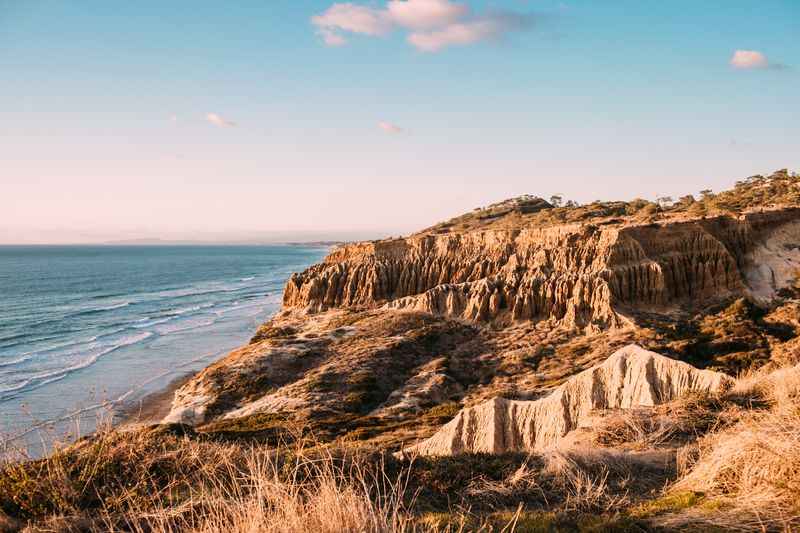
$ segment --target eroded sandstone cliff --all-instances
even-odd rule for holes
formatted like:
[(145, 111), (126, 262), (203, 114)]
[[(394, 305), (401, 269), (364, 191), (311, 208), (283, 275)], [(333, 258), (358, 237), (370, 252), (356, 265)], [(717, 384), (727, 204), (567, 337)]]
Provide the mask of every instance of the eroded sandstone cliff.
[(347, 245), (335, 251), (322, 263), (289, 278), (284, 295), (284, 307), (316, 312), (338, 307), (363, 306), (422, 311), (480, 321), (554, 320), (568, 327), (614, 328), (626, 324), (626, 309), (705, 304), (717, 300), (756, 293), (761, 298), (769, 297), (789, 281), (793, 271), (800, 267), (800, 210), (792, 208), (730, 216), (643, 225), (619, 224), (573, 224), (542, 228), (524, 228), (441, 234), (422, 233), (403, 239)]
[[(622, 371), (596, 382), (621, 387), (621, 400), (582, 399), (579, 407), (548, 407), (552, 420), (533, 415), (548, 401), (526, 411), (527, 422), (513, 422), (512, 437), (463, 436), (450, 448), (468, 450), (541, 446), (573, 427), (590, 407), (613, 407), (694, 389), (695, 374), (672, 364), (677, 359), (735, 374), (771, 362), (800, 360), (800, 327), (796, 321), (797, 273), (800, 268), (800, 209), (789, 204), (754, 208), (746, 193), (763, 203), (766, 186), (758, 183), (733, 197), (721, 194), (726, 206), (742, 198), (746, 209), (710, 216), (690, 216), (688, 209), (678, 208), (653, 218), (627, 214), (640, 201), (557, 208), (531, 196), (490, 206), (404, 238), (351, 244), (335, 249), (323, 262), (291, 277), (286, 285), (283, 310), (262, 327), (250, 345), (240, 348), (200, 373), (177, 391), (168, 421), (231, 427), (245, 425), (258, 435), (270, 415), (300, 419), (332, 438), (377, 440), (394, 445), (430, 436), (460, 408), (476, 408), (471, 427), (478, 428), (478, 417), (494, 428), (526, 406), (628, 343), (635, 343), (673, 358), (652, 363), (665, 374), (636, 382), (656, 389), (625, 389), (629, 375)], [(778, 176), (784, 195), (800, 190), (796, 176)], [(664, 380), (681, 389), (663, 392)]]

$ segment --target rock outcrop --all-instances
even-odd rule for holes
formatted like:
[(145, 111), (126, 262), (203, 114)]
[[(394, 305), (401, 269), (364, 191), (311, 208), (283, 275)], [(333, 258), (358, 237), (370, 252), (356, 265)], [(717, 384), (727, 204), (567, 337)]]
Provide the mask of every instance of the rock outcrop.
[(563, 436), (587, 422), (591, 413), (599, 409), (625, 408), (656, 405), (670, 401), (692, 392), (718, 392), (732, 385), (735, 380), (723, 374), (694, 368), (690, 365), (645, 350), (635, 345), (630, 345), (617, 351), (604, 362), (572, 377), (546, 397), (535, 401), (517, 401), (495, 398), (474, 407), (464, 409), (430, 438), (406, 450), (407, 453), (427, 455), (451, 455), (476, 452), (497, 453), (540, 450), (555, 445)]
[[(440, 453), (529, 449), (550, 445), (582, 422), (587, 410), (662, 402), (690, 390), (711, 390), (722, 385), (725, 378), (632, 348), (573, 378), (622, 346), (638, 342), (662, 353), (734, 374), (770, 360), (795, 361), (800, 333), (791, 304), (757, 307), (750, 300), (781, 303), (795, 294), (800, 262), (800, 207), (800, 178), (782, 174), (766, 181), (789, 202), (773, 206), (760, 181), (705, 202), (701, 211), (677, 205), (663, 210), (643, 201), (598, 203), (557, 207), (535, 197), (521, 197), (470, 212), (408, 237), (350, 244), (335, 249), (322, 262), (290, 277), (285, 287), (282, 310), (260, 329), (251, 343), (210, 366), (177, 390), (167, 421), (202, 425), (264, 414), (330, 422), (340, 437), (361, 438), (366, 434), (391, 433), (397, 444), (432, 435), (455, 407), (469, 407), (454, 422), (420, 449)], [(550, 399), (530, 402), (561, 384)], [(707, 219), (689, 213), (716, 212)]]
[[(316, 312), (331, 308), (360, 306), (423, 311), (477, 321), (496, 320), (554, 320), (570, 327), (605, 329), (625, 325), (624, 309), (660, 307), (749, 295), (753, 283), (759, 296), (773, 292), (786, 283), (792, 270), (800, 267), (800, 209), (783, 209), (732, 217), (726, 216), (649, 225), (603, 224), (569, 224), (544, 228), (528, 227), (442, 234), (423, 233), (400, 239), (353, 244), (337, 249), (323, 262), (289, 278), (284, 295), (284, 307)], [(778, 275), (769, 274), (773, 264), (781, 269)], [(786, 252), (793, 245), (795, 253)]]

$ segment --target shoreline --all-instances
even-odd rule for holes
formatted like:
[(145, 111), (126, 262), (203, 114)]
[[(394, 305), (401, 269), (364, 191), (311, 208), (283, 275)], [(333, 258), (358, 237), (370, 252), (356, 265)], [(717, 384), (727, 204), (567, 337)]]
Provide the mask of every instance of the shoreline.
[(124, 403), (115, 415), (120, 420), (114, 425), (121, 428), (126, 426), (159, 424), (164, 417), (169, 413), (175, 391), (185, 384), (195, 376), (198, 372), (186, 372), (174, 378), (165, 386), (131, 402)]

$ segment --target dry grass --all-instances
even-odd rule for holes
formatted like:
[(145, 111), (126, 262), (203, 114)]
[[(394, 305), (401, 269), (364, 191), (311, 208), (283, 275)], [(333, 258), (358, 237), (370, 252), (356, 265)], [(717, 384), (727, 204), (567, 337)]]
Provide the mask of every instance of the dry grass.
[(0, 530), (16, 530), (27, 524), (38, 531), (229, 532), (318, 532), (514, 531), (552, 522), (571, 531), (577, 517), (599, 518), (630, 502), (629, 492), (642, 493), (631, 484), (636, 479), (654, 479), (653, 473), (611, 451), (498, 456), (471, 455), (445, 458), (421, 458), (414, 462), (397, 462), (389, 456), (328, 448), (304, 448), (302, 444), (275, 448), (209, 439), (184, 426), (126, 431), (105, 430), (77, 445), (58, 451), (42, 460), (10, 463), (0, 468), (0, 518), (5, 512), (17, 522), (14, 528), (0, 520)]
[(175, 531), (278, 532), (318, 531), (323, 532), (355, 531), (396, 532), (416, 530), (412, 519), (413, 495), (407, 492), (407, 470), (388, 476), (379, 460), (355, 455), (336, 455), (302, 449), (254, 447), (203, 440), (186, 428), (133, 430), (129, 431), (104, 430), (90, 439), (54, 453), (42, 460), (9, 463), (0, 468), (0, 517), (11, 515), (9, 522), (38, 524), (39, 528), (58, 530), (169, 532)]
[(754, 371), (740, 377), (735, 386), (730, 392), (730, 396), (741, 400), (753, 402), (766, 402), (778, 409), (787, 408), (792, 409), (796, 404), (797, 398), (800, 394), (800, 365), (796, 365), (772, 370), (763, 369)]
[[(583, 456), (577, 457), (573, 454), (558, 452), (553, 452), (544, 456), (545, 460), (544, 473), (550, 477), (556, 486), (562, 490), (565, 497), (564, 507), (568, 510), (595, 510), (606, 512), (617, 506), (622, 506), (628, 502), (628, 493), (612, 490), (609, 484), (610, 466), (611, 462), (597, 456)], [(629, 472), (622, 470), (622, 485), (631, 478)]]
[(607, 413), (591, 437), (609, 448), (574, 448), (537, 454), (469, 455), (400, 462), (382, 454), (310, 444), (308, 439), (295, 439), (275, 448), (248, 441), (219, 439), (182, 425), (122, 431), (104, 427), (96, 435), (39, 460), (0, 463), (0, 531), (15, 531), (29, 523), (31, 531), (236, 532), (364, 531), (377, 532), (454, 531), (641, 531), (645, 522), (668, 529), (688, 526), (705, 531), (712, 526), (732, 530), (779, 530), (800, 527), (800, 366), (767, 373), (763, 371), (741, 378), (734, 389), (719, 397), (690, 396), (664, 406)]
[(737, 530), (789, 530), (800, 527), (800, 366), (778, 370), (770, 374), (757, 374), (741, 380), (731, 394), (767, 402), (770, 408), (746, 411), (737, 423), (728, 428), (708, 434), (683, 450), (681, 461), (684, 474), (674, 486), (673, 491), (689, 490), (702, 493), (716, 500), (726, 511), (715, 513), (694, 513), (687, 517), (675, 517), (676, 521), (687, 520), (718, 525)]
[(602, 515), (620, 510), (660, 490), (675, 473), (674, 461), (662, 454), (642, 454), (592, 448), (572, 448), (568, 450), (555, 450), (522, 458), (513, 468), (507, 470), (503, 475), (492, 478), (478, 476), (472, 479), (464, 491), (469, 501), (478, 502), (491, 509), (506, 509), (523, 500), (528, 509), (564, 513), (587, 513)]
[[(592, 429), (592, 439), (595, 444), (607, 447), (622, 447), (626, 449), (641, 450), (685, 444), (708, 432), (730, 424), (736, 419), (738, 410), (735, 406), (709, 394), (691, 394), (677, 400), (654, 407), (624, 409), (605, 412)], [(725, 416), (720, 415), (725, 410)]]
[[(226, 465), (231, 471), (225, 476), (205, 480), (198, 486), (192, 487), (188, 498), (179, 506), (156, 506), (149, 514), (137, 509), (128, 510), (121, 518), (106, 516), (102, 529), (111, 531), (162, 532), (194, 531), (203, 532), (290, 532), (313, 531), (335, 533), (343, 531), (396, 532), (415, 530), (413, 519), (404, 506), (406, 477), (391, 480), (358, 462), (342, 463), (329, 456), (314, 459), (305, 458), (296, 463), (288, 475), (274, 458), (260, 450), (250, 450), (243, 469), (232, 464)], [(228, 484), (226, 479), (236, 479), (238, 483)]]

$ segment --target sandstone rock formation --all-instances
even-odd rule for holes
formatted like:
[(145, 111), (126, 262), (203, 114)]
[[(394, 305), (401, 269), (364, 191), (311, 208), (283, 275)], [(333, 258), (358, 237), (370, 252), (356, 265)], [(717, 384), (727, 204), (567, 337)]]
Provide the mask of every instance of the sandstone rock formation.
[(400, 239), (353, 244), (337, 249), (323, 262), (289, 278), (284, 295), (284, 307), (316, 312), (338, 307), (367, 306), (422, 311), (480, 321), (496, 320), (554, 320), (565, 326), (598, 329), (614, 328), (626, 324), (625, 309), (660, 307), (722, 299), (750, 294), (751, 288), (760, 296), (774, 293), (800, 265), (800, 209), (782, 209), (733, 217), (725, 216), (660, 224), (634, 225), (612, 221), (607, 224), (570, 224), (543, 228), (529, 227), (443, 234), (423, 233)]
[[(282, 311), (263, 326), (252, 342), (204, 370), (177, 391), (167, 421), (201, 424), (263, 414), (343, 421), (381, 423), (396, 429), (441, 405), (473, 407), (477, 410), (459, 431), (469, 436), (482, 420), (489, 424), (515, 417), (526, 401), (537, 397), (626, 344), (636, 342), (671, 356), (734, 374), (770, 360), (793, 361), (798, 353), (800, 326), (787, 319), (796, 307), (753, 310), (747, 299), (765, 303), (792, 292), (800, 266), (800, 207), (800, 178), (781, 174), (777, 179), (789, 202), (774, 206), (760, 181), (732, 195), (721, 194), (711, 217), (694, 217), (685, 209), (673, 209), (654, 218), (638, 216), (640, 202), (610, 202), (558, 208), (536, 197), (523, 197), (479, 209), (407, 237), (349, 244), (335, 249), (324, 261), (290, 277), (285, 288)], [(609, 388), (595, 400), (591, 394), (550, 422), (532, 414), (550, 404), (544, 403), (525, 411), (531, 433), (503, 433), (500, 438), (468, 437), (460, 446), (487, 449), (542, 446), (580, 422), (583, 406), (606, 407), (661, 399), (693, 387), (699, 373), (670, 359), (656, 358), (651, 366), (677, 368), (688, 384), (672, 377), (639, 380), (653, 389), (626, 389), (618, 399)], [(624, 370), (612, 366), (616, 356), (597, 372), (602, 384), (648, 367), (633, 357)], [(430, 435), (443, 421), (438, 418), (416, 434), (397, 436), (398, 441)]]
[(634, 344), (617, 351), (603, 363), (572, 377), (546, 397), (535, 401), (517, 401), (495, 398), (477, 406), (464, 409), (430, 438), (405, 451), (425, 455), (449, 455), (480, 452), (493, 453), (540, 450), (554, 445), (565, 435), (587, 421), (590, 414), (596, 409), (627, 408), (638, 406), (651, 406), (667, 402), (691, 392), (717, 392), (733, 385), (733, 379), (721, 373), (696, 369), (690, 365), (644, 350)]

